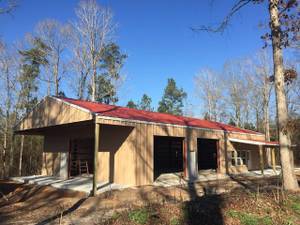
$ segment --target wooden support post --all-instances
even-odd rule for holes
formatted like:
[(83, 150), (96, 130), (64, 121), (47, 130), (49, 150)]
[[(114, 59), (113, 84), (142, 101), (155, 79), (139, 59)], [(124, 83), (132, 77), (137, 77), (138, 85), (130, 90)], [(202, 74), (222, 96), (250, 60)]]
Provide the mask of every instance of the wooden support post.
[(184, 174), (183, 172), (184, 178), (187, 178), (188, 176), (188, 168), (187, 164), (188, 166), (187, 156), (188, 152), (187, 151), (187, 141), (185, 138), (183, 141), (183, 166)]
[(94, 140), (94, 159), (93, 176), (93, 185), (92, 196), (95, 196), (97, 192), (97, 186), (98, 168), (98, 155), (100, 134), (100, 124), (96, 122), (95, 123)]
[(260, 167), (262, 175), (264, 175), (264, 163), (263, 148), (265, 148), (261, 145), (259, 145), (259, 153), (260, 163)]
[(271, 154), (272, 166), (275, 173), (276, 173), (276, 163), (275, 152), (275, 148), (272, 148), (271, 150)]
[(229, 170), (228, 155), (228, 136), (227, 131), (224, 131), (224, 144), (225, 160), (225, 164), (226, 174), (229, 175)]

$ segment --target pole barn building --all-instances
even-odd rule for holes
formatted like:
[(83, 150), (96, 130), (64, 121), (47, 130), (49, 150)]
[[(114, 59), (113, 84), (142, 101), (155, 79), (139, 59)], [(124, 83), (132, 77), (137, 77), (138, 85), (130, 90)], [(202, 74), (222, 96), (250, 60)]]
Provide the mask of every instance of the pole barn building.
[[(145, 111), (87, 101), (66, 98), (52, 97), (48, 96), (43, 99), (31, 112), (22, 119), (16, 128), (16, 133), (21, 135), (40, 135), (44, 137), (43, 169), (41, 174), (61, 177), (65, 179), (85, 173), (94, 174), (94, 182), (110, 182), (134, 186), (151, 184), (160, 174), (181, 172), (187, 179), (197, 179), (198, 174), (203, 170), (213, 170), (220, 174), (246, 172), (250, 170), (262, 169), (267, 165), (275, 164), (275, 153), (274, 148), (279, 144), (271, 142), (266, 142), (263, 134), (216, 122), (161, 113)], [(266, 154), (265, 147), (273, 154)]]

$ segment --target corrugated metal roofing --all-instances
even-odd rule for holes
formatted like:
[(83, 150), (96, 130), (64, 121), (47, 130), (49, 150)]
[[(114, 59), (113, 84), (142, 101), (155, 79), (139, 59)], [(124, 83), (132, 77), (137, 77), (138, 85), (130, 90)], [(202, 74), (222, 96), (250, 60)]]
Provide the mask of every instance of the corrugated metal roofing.
[(230, 132), (236, 132), (250, 134), (262, 134), (257, 132), (240, 128), (225, 124), (201, 119), (173, 115), (164, 113), (154, 112), (147, 111), (134, 109), (112, 105), (103, 104), (96, 102), (67, 98), (58, 98), (64, 101), (70, 103), (88, 110), (93, 113), (96, 113), (102, 116), (124, 119), (141, 121), (159, 123), (186, 126), (209, 129), (218, 130), (222, 130)]

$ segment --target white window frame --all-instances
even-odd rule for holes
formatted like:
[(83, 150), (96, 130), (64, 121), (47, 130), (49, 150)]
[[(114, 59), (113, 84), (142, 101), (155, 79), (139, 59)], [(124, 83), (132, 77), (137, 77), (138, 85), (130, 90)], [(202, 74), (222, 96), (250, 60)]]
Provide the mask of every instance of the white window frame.
[[(248, 166), (248, 162), (250, 161), (250, 151), (248, 150), (241, 149), (243, 150), (235, 150), (231, 152), (231, 159), (230, 157), (231, 165), (234, 166), (239, 166), (244, 165)], [(241, 156), (241, 153), (245, 155)]]

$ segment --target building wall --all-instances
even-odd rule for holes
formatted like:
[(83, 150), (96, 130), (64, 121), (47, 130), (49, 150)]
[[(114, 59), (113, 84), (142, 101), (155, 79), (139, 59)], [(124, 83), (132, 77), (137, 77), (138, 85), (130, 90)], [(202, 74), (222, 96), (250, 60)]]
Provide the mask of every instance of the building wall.
[[(98, 119), (97, 122), (101, 123), (100, 130), (100, 146), (98, 154), (98, 181), (105, 182), (113, 182), (135, 186), (149, 184), (153, 183), (153, 164), (154, 136), (166, 136), (183, 137), (187, 147), (186, 157), (188, 162), (186, 173), (191, 180), (198, 176), (197, 153), (197, 138), (202, 138), (215, 139), (219, 141), (218, 152), (218, 172), (222, 173), (226, 173), (226, 152), (228, 154), (238, 148), (224, 138), (235, 138), (255, 140), (264, 140), (263, 135), (254, 135), (231, 133), (226, 135), (221, 131), (214, 131), (202, 129), (186, 128), (175, 126), (128, 122), (119, 120), (105, 119)], [(93, 123), (88, 125), (80, 125), (72, 127), (59, 127), (46, 132), (44, 146), (44, 161), (43, 174), (62, 176), (66, 174), (64, 165), (66, 165), (66, 154), (69, 150), (69, 141), (73, 138), (84, 138), (93, 137), (94, 131)], [(230, 167), (231, 171), (245, 172), (245, 167)], [(251, 168), (259, 168), (259, 158), (254, 163)], [(257, 155), (254, 150), (252, 158), (257, 158)]]
[[(129, 126), (133, 128), (132, 130), (124, 140), (119, 149), (113, 154), (114, 170), (114, 177), (113, 181), (117, 183), (133, 185), (133, 186), (149, 184), (153, 183), (153, 142), (154, 136), (166, 136), (183, 137), (187, 145), (187, 158), (188, 162), (187, 169), (187, 175), (192, 179), (198, 175), (197, 154), (197, 138), (207, 138), (219, 140), (218, 163), (218, 172), (222, 173), (226, 173), (226, 151), (229, 152), (235, 150), (235, 147), (227, 140), (227, 150), (225, 146), (224, 132), (190, 128), (188, 129), (182, 127), (141, 123), (135, 123), (126, 121), (98, 118), (97, 122), (108, 125), (121, 126)], [(109, 172), (111, 156), (109, 151), (102, 151), (100, 146), (99, 165), (99, 178), (102, 180), (109, 180), (108, 177)], [(264, 135), (254, 135), (234, 133), (229, 133), (227, 138), (237, 138), (251, 140), (264, 140)], [(101, 135), (100, 143), (111, 137), (121, 135), (115, 130), (102, 128), (100, 132), (103, 135), (107, 135), (108, 138), (103, 138)], [(244, 172), (245, 168), (237, 168)]]
[(68, 166), (69, 148), (70, 140), (76, 138), (89, 138), (93, 136), (93, 127), (89, 124), (73, 124), (73, 125), (61, 127), (62, 126), (53, 127), (45, 131), (44, 132), (44, 145), (43, 160), (42, 175), (49, 175), (58, 176), (65, 179), (68, 177)]
[(60, 176), (60, 153), (54, 152), (44, 152), (43, 155), (42, 175), (53, 176)]

